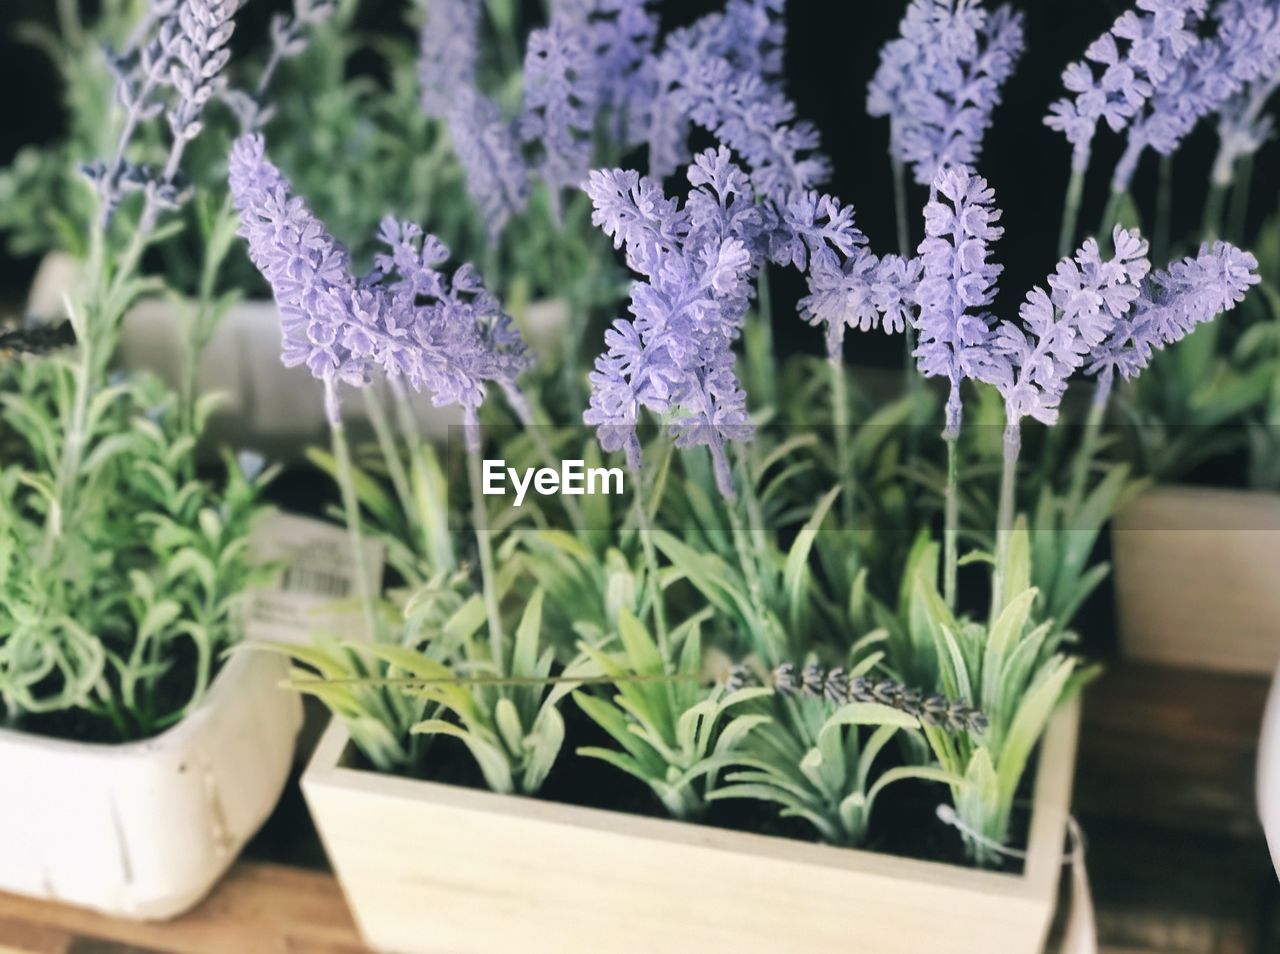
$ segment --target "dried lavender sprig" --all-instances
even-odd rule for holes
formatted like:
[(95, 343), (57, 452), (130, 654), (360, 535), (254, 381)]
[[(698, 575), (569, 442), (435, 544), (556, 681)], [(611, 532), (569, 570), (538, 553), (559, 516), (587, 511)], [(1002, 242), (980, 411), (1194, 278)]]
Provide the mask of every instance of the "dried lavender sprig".
[[(798, 670), (794, 663), (787, 662), (776, 667), (771, 674), (772, 687), (779, 695), (821, 699), (837, 705), (859, 702), (874, 702), (894, 708), (920, 719), (925, 725), (943, 727), (951, 731), (984, 732), (988, 725), (988, 718), (979, 709), (962, 700), (951, 700), (940, 694), (924, 696), (922, 692), (889, 678), (876, 679), (860, 676), (850, 679), (844, 668), (825, 669), (813, 662)], [(747, 684), (747, 676), (740, 670), (735, 677)]]

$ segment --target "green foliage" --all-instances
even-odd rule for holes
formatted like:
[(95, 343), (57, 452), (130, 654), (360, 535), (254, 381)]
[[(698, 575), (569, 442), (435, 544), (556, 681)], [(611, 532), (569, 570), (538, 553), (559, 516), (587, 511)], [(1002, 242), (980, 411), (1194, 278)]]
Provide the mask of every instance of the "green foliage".
[[(622, 650), (611, 654), (606, 648), (582, 644), (582, 651), (605, 675), (618, 679), (611, 699), (580, 691), (573, 697), (585, 713), (611, 736), (621, 750), (592, 747), (579, 748), (578, 754), (603, 760), (646, 784), (675, 818), (695, 819), (705, 811), (707, 797), (716, 789), (719, 773), (744, 761), (738, 749), (746, 735), (769, 716), (754, 712), (737, 712), (754, 700), (772, 694), (768, 688), (754, 687), (730, 691), (718, 686), (709, 690), (700, 685), (702, 658), (701, 616), (692, 617), (671, 633), (674, 659), (664, 659), (657, 644), (641, 622), (625, 609), (619, 617), (617, 634)], [(678, 677), (667, 682), (660, 678), (667, 674)], [(629, 681), (632, 676), (655, 681)]]
[[(958, 787), (962, 781), (933, 766), (905, 764), (872, 774), (878, 758), (899, 735), (915, 735), (916, 748), (923, 748), (918, 718), (883, 704), (853, 702), (833, 708), (825, 699), (774, 696), (771, 714), (748, 734), (742, 746), (745, 768), (728, 772), (724, 785), (709, 794), (710, 799), (750, 799), (779, 805), (781, 816), (804, 819), (828, 843), (857, 847), (865, 841), (872, 811), (879, 795), (891, 785), (910, 778), (943, 782)], [(872, 654), (850, 669), (851, 678), (869, 672), (879, 660), (879, 654)]]
[(135, 378), (104, 387), (89, 402), (72, 510), (61, 511), (54, 478), (65, 455), (77, 375), (75, 364), (63, 355), (17, 360), (4, 370), (0, 398), (4, 411), (0, 442), (7, 452), (0, 476), (0, 650), (0, 696), (9, 721), (20, 725), (25, 715), (78, 707), (109, 721), (117, 739), (143, 738), (177, 721), (206, 690), (219, 654), (238, 638), (243, 591), (263, 573), (254, 569), (249, 552), (249, 532), (260, 507), (257, 497), (272, 473), (248, 474), (234, 458), (224, 457), (222, 482), (197, 478), (192, 463), (196, 438), (215, 402), (205, 399), (195, 408), (194, 432), (180, 425), (177, 399), (151, 378)]

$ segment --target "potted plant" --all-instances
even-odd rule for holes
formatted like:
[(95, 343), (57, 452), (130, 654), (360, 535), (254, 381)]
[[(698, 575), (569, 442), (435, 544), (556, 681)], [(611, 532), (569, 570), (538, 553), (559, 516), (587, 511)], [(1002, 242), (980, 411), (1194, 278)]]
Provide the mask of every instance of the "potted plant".
[[(487, 463), (548, 463), (579, 442), (544, 423), (543, 384), (505, 310), (470, 265), (447, 270), (448, 249), (417, 226), (388, 218), (378, 232), (386, 250), (364, 276), (252, 136), (235, 144), (230, 179), (251, 255), (289, 317), (284, 356), (320, 378), (353, 554), (370, 529), (402, 539), (411, 591), (384, 601), (368, 586), (360, 597), (374, 640), (273, 647), (295, 660), (294, 685), (326, 702), (336, 716), (302, 782), (309, 805), (366, 941), (396, 950), (636, 949), (711, 943), (749, 950), (860, 937), (877, 950), (1040, 951), (1056, 903), (1074, 753), (1076, 692), (1091, 673), (1071, 652), (1068, 625), (1082, 588), (1097, 584), (1056, 503), (1030, 525), (1014, 517), (1023, 419), (1054, 423), (1071, 373), (1146, 356), (1148, 322), (1172, 314), (1162, 290), (1178, 275), (1194, 286), (1206, 321), (1245, 291), (1253, 277), (1250, 257), (1224, 242), (1151, 277), (1148, 245), (1133, 229), (1086, 241), (1011, 318), (995, 318), (999, 213), (987, 183), (928, 133), (941, 121), (916, 94), (955, 95), (951, 82), (982, 76), (981, 121), (943, 125), (972, 158), (1020, 37), (1017, 17), (916, 4), (876, 83), (933, 189), (918, 254), (875, 255), (838, 198), (814, 191), (827, 166), (781, 90), (778, 4), (740, 2), (674, 33), (619, 78), (648, 91), (652, 172), (664, 173), (694, 121), (722, 143), (693, 157), (683, 204), (653, 178), (620, 168), (590, 174), (591, 215), (636, 272), (627, 315), (607, 331), (584, 420), (630, 468), (630, 493), (493, 503), (485, 487)], [(927, 524), (903, 547), (881, 522), (906, 439), (881, 426), (856, 429), (842, 344), (851, 327), (899, 332), (911, 326), (919, 372), (947, 379), (945, 496), (940, 544)], [(356, 471), (343, 420), (342, 382), (362, 387), (385, 374), (400, 402), (419, 392), (464, 411), (456, 454), (423, 453), (409, 430), (381, 427), (374, 469)], [(995, 388), (1004, 418), (993, 549), (960, 555), (958, 467), (966, 379)], [(823, 375), (781, 367), (748, 320), (765, 264), (802, 270), (809, 287), (800, 315), (828, 333)], [(564, 10), (529, 44), (562, 65), (575, 45), (598, 51), (632, 7)], [(749, 411), (732, 348), (744, 341), (746, 380), (771, 382), (770, 397)], [(547, 142), (578, 121), (575, 110), (545, 110)], [(961, 585), (960, 564), (988, 564), (979, 589)], [(891, 410), (901, 421), (918, 412), (911, 398)], [(802, 880), (806, 891), (779, 896), (777, 885)], [(470, 539), (448, 529), (469, 517)], [(641, 429), (642, 407), (660, 427)]]
[[(250, 532), (264, 509), (260, 493), (272, 474), (258, 457), (227, 455), (216, 469), (200, 469), (194, 449), (217, 399), (198, 392), (193, 367), (227, 303), (213, 293), (217, 274), (234, 237), (234, 212), (204, 192), (193, 199), (180, 170), (211, 99), (224, 94), (235, 1), (187, 0), (153, 7), (128, 45), (109, 55), (117, 76), (118, 137), (105, 158), (85, 167), (91, 195), (85, 266), (66, 302), (67, 323), (8, 333), (0, 394), (3, 467), (0, 471), (0, 772), (19, 782), (6, 789), (0, 889), (77, 904), (128, 917), (163, 918), (185, 911), (205, 895), (273, 808), (289, 771), (301, 710), (296, 697), (279, 689), (280, 665), (264, 655), (226, 655), (242, 636), (246, 593), (265, 573), (251, 552)], [(111, 369), (124, 315), (139, 297), (164, 292), (164, 284), (140, 272), (143, 256), (178, 227), (176, 211), (190, 201), (200, 208), (199, 293), (184, 305), (187, 360), (176, 390), (144, 374), (120, 375)], [(308, 21), (302, 16), (277, 23), (277, 45), (296, 45)]]
[[(1175, 41), (1159, 61), (1141, 62), (1143, 53), (1125, 17), (1063, 76), (1075, 96), (1056, 103), (1047, 121), (1073, 143), (1072, 179), (1063, 226), (1064, 248), (1073, 239), (1085, 176), (1090, 167), (1100, 108), (1112, 130), (1125, 135), (1125, 148), (1114, 169), (1103, 223), (1136, 224), (1141, 212), (1129, 193), (1134, 176), (1148, 151), (1160, 156), (1152, 241), (1160, 256), (1170, 247), (1174, 160), (1184, 140), (1202, 120), (1215, 122), (1219, 145), (1210, 170), (1200, 238), (1209, 243), (1224, 235), (1239, 242), (1252, 235), (1259, 262), (1260, 289), (1241, 307), (1242, 321), (1204, 326), (1152, 362), (1151, 372), (1116, 392), (1117, 449), (1141, 476), (1159, 482), (1118, 511), (1111, 533), (1121, 648), (1126, 656), (1159, 663), (1270, 674), (1280, 659), (1280, 604), (1271, 581), (1280, 550), (1280, 476), (1275, 428), (1280, 388), (1279, 220), (1249, 221), (1252, 161), (1268, 138), (1268, 109), (1280, 78), (1280, 13), (1269, 3), (1230, 0), (1171, 12), (1164, 41)], [(1094, 76), (1114, 61), (1113, 76), (1132, 69), (1123, 91), (1149, 85), (1150, 93), (1119, 105), (1097, 98)], [(1094, 403), (1085, 443), (1095, 446), (1111, 388), (1109, 371)], [(1172, 344), (1192, 329), (1193, 319), (1182, 328), (1161, 330), (1151, 343), (1155, 349)]]

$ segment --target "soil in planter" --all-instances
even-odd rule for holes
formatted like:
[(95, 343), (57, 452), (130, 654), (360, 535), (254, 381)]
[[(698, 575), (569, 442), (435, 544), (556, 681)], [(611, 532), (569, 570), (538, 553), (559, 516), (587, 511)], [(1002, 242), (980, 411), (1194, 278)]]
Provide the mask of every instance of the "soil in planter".
[[(576, 756), (576, 749), (582, 746), (614, 747), (611, 738), (572, 703), (562, 706), (566, 727), (565, 743), (555, 766), (537, 796), (539, 800), (657, 818), (669, 817), (659, 800), (641, 782), (596, 759)], [(882, 853), (973, 868), (958, 831), (941, 823), (935, 814), (939, 804), (950, 800), (944, 785), (908, 779), (885, 790), (877, 800), (872, 819), (870, 840), (863, 848)], [(731, 830), (816, 843), (812, 827), (801, 820), (779, 817), (772, 806), (757, 800), (714, 801), (701, 823)], [(418, 771), (404, 773), (407, 777), (482, 790), (486, 789), (483, 776), (460, 740), (437, 736), (430, 748), (430, 756)], [(1010, 844), (1024, 848), (1029, 832), (1030, 810), (1016, 808), (1011, 821)], [(1038, 756), (1030, 759), (1016, 803), (1028, 804)], [(1023, 872), (1022, 858), (1007, 858), (998, 870), (1014, 874)], [(376, 771), (357, 751), (354, 767), (367, 771)], [(881, 770), (893, 767), (894, 759), (888, 751), (876, 765)]]

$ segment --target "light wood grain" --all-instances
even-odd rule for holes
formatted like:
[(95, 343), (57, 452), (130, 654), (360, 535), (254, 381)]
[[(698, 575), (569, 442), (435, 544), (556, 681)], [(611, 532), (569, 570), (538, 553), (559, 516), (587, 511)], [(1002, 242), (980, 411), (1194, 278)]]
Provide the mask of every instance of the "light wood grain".
[(271, 954), (288, 951), (312, 954), (358, 954), (365, 951), (336, 883), (330, 875), (271, 864), (240, 862), (210, 897), (186, 915), (165, 924), (117, 920), (82, 909), (0, 893), (0, 954), (76, 954), (80, 952), (163, 952), (175, 954)]
[(1129, 659), (1214, 670), (1270, 674), (1280, 662), (1280, 494), (1187, 487), (1160, 487), (1139, 496), (1113, 522), (1112, 540), (1122, 653)]
[(323, 841), (365, 939), (376, 949), (403, 952), (504, 952), (571, 954), (578, 952), (732, 951), (736, 954), (770, 954), (794, 950), (862, 951), (891, 954), (944, 950), (951, 954), (1040, 954), (1056, 900), (1078, 722), (1076, 703), (1056, 715), (1046, 738), (1035, 787), (1035, 806), (1026, 872), (1020, 877), (663, 820), (556, 804), (361, 771), (348, 767), (349, 742), (341, 725), (330, 727), (303, 779), (303, 788)]

